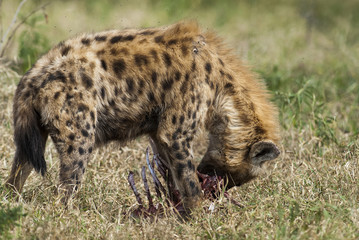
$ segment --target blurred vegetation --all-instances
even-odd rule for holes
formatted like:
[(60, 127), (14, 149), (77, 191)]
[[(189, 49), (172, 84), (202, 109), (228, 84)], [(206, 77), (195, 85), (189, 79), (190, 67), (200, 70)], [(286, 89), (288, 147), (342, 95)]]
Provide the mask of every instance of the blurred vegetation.
[(39, 57), (51, 47), (49, 43), (48, 37), (41, 32), (41, 28), (43, 28), (45, 19), (43, 15), (35, 15), (28, 20), (25, 24), (24, 30), (19, 34), (18, 41), (19, 45), (18, 56), (21, 60), (19, 67), (19, 72), (24, 73), (36, 62)]
[(10, 232), (15, 226), (19, 226), (18, 221), (19, 221), (21, 217), (25, 216), (22, 211), (22, 207), (12, 207), (8, 205), (4, 207), (0, 202), (0, 239), (13, 239), (13, 236)]

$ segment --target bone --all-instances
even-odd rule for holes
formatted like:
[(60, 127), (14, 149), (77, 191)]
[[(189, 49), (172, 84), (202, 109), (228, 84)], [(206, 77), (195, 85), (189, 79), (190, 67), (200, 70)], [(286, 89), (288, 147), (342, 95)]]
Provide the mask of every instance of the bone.
[(131, 171), (130, 172), (128, 177), (128, 181), (135, 195), (136, 199), (139, 204), (139, 205), (143, 207), (143, 203), (139, 193), (138, 192), (136, 188), (133, 175), (135, 174)]
[(149, 156), (149, 148), (147, 148), (146, 151), (146, 161), (151, 174), (155, 184), (155, 189), (158, 197), (162, 198), (161, 191), (162, 191), (165, 196), (166, 197), (167, 197), (167, 193), (165, 189), (157, 177), (153, 168), (152, 167), (150, 163)]
[(141, 173), (144, 186), (147, 197), (149, 204), (149, 208), (153, 207), (153, 203), (148, 184), (146, 176), (146, 169), (144, 165), (142, 168), (142, 169)]

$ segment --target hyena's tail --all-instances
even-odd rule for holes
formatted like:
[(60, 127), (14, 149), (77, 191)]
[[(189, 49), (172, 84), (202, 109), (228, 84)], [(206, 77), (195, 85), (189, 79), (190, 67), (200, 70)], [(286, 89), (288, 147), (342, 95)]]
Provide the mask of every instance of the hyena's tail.
[(14, 138), (16, 147), (16, 151), (13, 168), (16, 165), (21, 166), (30, 163), (37, 172), (44, 176), (47, 170), (46, 163), (44, 157), (44, 150), (45, 146), (46, 138), (41, 127), (40, 119), (40, 115), (35, 109), (33, 105), (32, 96), (26, 99), (26, 93), (22, 94), (24, 91), (18, 87), (15, 96), (14, 106), (13, 110), (14, 122)]

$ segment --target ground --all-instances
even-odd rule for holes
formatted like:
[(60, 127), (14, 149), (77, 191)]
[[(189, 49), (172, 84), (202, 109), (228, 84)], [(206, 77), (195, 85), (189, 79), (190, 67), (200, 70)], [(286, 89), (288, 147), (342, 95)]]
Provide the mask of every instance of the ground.
[[(145, 138), (138, 139), (125, 146), (111, 145), (96, 151), (85, 177), (83, 186), (73, 200), (71, 209), (63, 208), (54, 193), (58, 182), (59, 159), (52, 143), (48, 145), (45, 157), (49, 165), (48, 174), (44, 179), (34, 173), (29, 177), (19, 203), (8, 198), (2, 186), (8, 173), (14, 153), (12, 118), (12, 100), (19, 77), (8, 68), (0, 64), (0, 129), (0, 203), (3, 212), (20, 206), (18, 225), (5, 225), (0, 218), (0, 230), (6, 226), (8, 238), (42, 239), (46, 238), (93, 239), (143, 238), (150, 239), (204, 238), (217, 239), (250, 238), (256, 239), (359, 239), (359, 192), (358, 188), (359, 160), (358, 122), (359, 114), (359, 71), (358, 18), (356, 13), (359, 8), (355, 1), (346, 1), (339, 4), (334, 1), (316, 1), (315, 5), (300, 1), (276, 1), (270, 4), (266, 1), (243, 1), (237, 4), (229, 0), (221, 4), (211, 1), (211, 6), (204, 5), (203, 1), (195, 1), (192, 7), (188, 8), (189, 1), (181, 1), (175, 6), (168, 2), (148, 1), (134, 10), (134, 5), (111, 6), (111, 1), (105, 1), (99, 8), (97, 1), (78, 2), (59, 2), (48, 7), (49, 23), (45, 21), (41, 12), (38, 22), (23, 29), (45, 35), (50, 46), (79, 32), (124, 27), (144, 27), (167, 24), (183, 18), (197, 18), (202, 26), (217, 30), (236, 51), (243, 60), (248, 61), (266, 82), (273, 95), (273, 101), (279, 107), (282, 133), (282, 156), (271, 163), (267, 174), (241, 187), (230, 190), (230, 194), (245, 207), (239, 208), (230, 204), (223, 198), (216, 202), (213, 213), (198, 209), (190, 221), (182, 222), (173, 216), (166, 216), (155, 223), (145, 220), (131, 220), (123, 216), (123, 212), (136, 207), (136, 200), (127, 183), (128, 171), (134, 170), (138, 179), (141, 166), (145, 164), (145, 150), (148, 144)], [(3, 1), (6, 14), (2, 11), (5, 27), (12, 17), (5, 17), (16, 10), (15, 1)], [(20, 34), (8, 54), (10, 60), (21, 50)], [(198, 144), (195, 155), (198, 163), (205, 148), (206, 141), (204, 137)], [(20, 63), (11, 66), (21, 74)], [(210, 202), (203, 202), (203, 207), (209, 208)]]

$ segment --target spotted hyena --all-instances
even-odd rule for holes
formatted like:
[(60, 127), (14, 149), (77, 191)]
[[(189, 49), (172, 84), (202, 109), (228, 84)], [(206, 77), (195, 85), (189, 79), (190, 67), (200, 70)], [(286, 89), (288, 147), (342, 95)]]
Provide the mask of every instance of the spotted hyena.
[(193, 140), (200, 131), (205, 130), (209, 136), (209, 147), (197, 169), (202, 173), (215, 174), (228, 177), (228, 187), (239, 186), (258, 175), (264, 162), (275, 158), (280, 154), (276, 145), (279, 141), (277, 115), (277, 110), (269, 101), (269, 96), (264, 85), (222, 42), (214, 33), (200, 30), (195, 22), (183, 22), (166, 27), (137, 30), (115, 30), (83, 35), (62, 42), (42, 57), (37, 62), (22, 78), (15, 93), (13, 111), (14, 119), (16, 152), (10, 175), (7, 183), (20, 192), (26, 179), (33, 168), (44, 176), (46, 169), (46, 163), (43, 155), (48, 135), (53, 140), (60, 157), (60, 185), (66, 200), (80, 183), (92, 153), (96, 147), (112, 141), (125, 142), (142, 135), (149, 135), (153, 140), (171, 170), (186, 207), (191, 208), (197, 203), (201, 195), (200, 187), (193, 161)]

